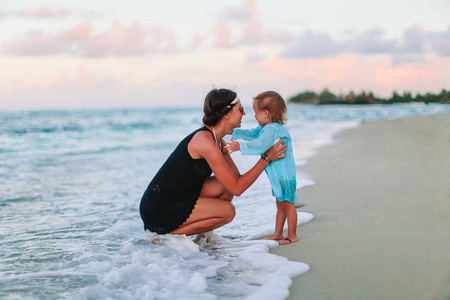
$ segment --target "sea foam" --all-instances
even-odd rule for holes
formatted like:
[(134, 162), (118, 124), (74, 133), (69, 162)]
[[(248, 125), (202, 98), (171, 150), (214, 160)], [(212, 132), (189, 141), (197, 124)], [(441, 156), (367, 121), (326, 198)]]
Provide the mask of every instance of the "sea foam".
[[(267, 299), (284, 299), (293, 278), (308, 271), (310, 266), (302, 263), (288, 261), (287, 259), (269, 253), (270, 249), (279, 245), (276, 241), (259, 240), (255, 241), (238, 241), (224, 238), (214, 232), (206, 239), (201, 239), (198, 243), (194, 243), (191, 238), (184, 235), (159, 235), (148, 232), (144, 234), (124, 239), (116, 254), (103, 257), (104, 261), (92, 261), (94, 253), (79, 256), (72, 264), (76, 273), (96, 276), (95, 283), (77, 291), (64, 294), (63, 298), (78, 299), (103, 298), (122, 299), (226, 299), (232, 298)], [(121, 222), (119, 227), (135, 228), (137, 224), (132, 222)], [(100, 234), (97, 238), (109, 238), (116, 228), (112, 227), (106, 235)], [(269, 292), (274, 285), (278, 286), (278, 292)]]

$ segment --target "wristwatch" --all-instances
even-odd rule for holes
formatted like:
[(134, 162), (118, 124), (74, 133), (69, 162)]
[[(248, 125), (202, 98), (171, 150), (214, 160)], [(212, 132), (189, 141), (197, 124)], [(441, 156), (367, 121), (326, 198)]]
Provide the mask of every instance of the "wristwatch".
[(261, 153), (261, 158), (265, 159), (269, 164), (272, 162), (267, 156), (264, 152), (262, 155)]

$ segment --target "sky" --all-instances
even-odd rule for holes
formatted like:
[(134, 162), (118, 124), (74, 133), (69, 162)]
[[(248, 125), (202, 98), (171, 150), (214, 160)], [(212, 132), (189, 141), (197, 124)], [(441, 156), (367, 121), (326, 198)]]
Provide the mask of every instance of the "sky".
[(229, 88), (235, 90), (244, 104), (250, 104), (254, 96), (265, 90), (276, 90), (286, 99), (304, 91), (320, 92), (325, 88), (334, 93), (372, 91), (376, 96), (389, 97), (394, 92), (437, 93), (450, 87), (450, 0), (340, 0), (265, 0), (115, 1), (111, 0), (43, 1), (0, 1), (0, 110), (105, 108), (134, 107), (202, 106), (205, 95), (211, 88)]

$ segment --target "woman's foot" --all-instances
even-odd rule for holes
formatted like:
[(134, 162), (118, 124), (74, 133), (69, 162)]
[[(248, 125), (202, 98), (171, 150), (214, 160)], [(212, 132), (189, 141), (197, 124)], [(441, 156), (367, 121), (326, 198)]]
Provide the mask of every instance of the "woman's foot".
[(298, 238), (297, 237), (293, 238), (289, 238), (287, 237), (285, 238), (279, 242), (279, 245), (285, 245), (293, 243), (298, 242)]
[(272, 235), (266, 238), (266, 240), (281, 240), (283, 239), (283, 235), (275, 234)]
[(194, 243), (199, 243), (201, 239), (205, 239), (207, 243), (208, 242), (211, 240), (213, 233), (212, 231), (208, 231), (208, 232), (201, 233), (196, 235), (196, 236), (193, 240)]
[(193, 240), (194, 243), (199, 243), (199, 241), (203, 238), (205, 238), (205, 234), (201, 233), (202, 234), (197, 234), (195, 238)]

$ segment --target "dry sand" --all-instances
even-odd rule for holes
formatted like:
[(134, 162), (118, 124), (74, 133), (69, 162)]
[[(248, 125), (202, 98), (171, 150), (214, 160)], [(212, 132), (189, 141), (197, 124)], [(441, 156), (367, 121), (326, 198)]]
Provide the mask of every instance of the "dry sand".
[(309, 272), (294, 279), (288, 299), (328, 300), (377, 299), (406, 299), (411, 300), (450, 299), (450, 113), (437, 115), (412, 117), (393, 120), (383, 120), (364, 123), (358, 128), (345, 131), (335, 137), (336, 143), (321, 149), (300, 171), (308, 174), (317, 185), (300, 190), (298, 196), (299, 202), (307, 204), (298, 210), (312, 213), (315, 217), (311, 222), (298, 228), (299, 243), (277, 247), (271, 251), (292, 260), (306, 263), (312, 268)]

